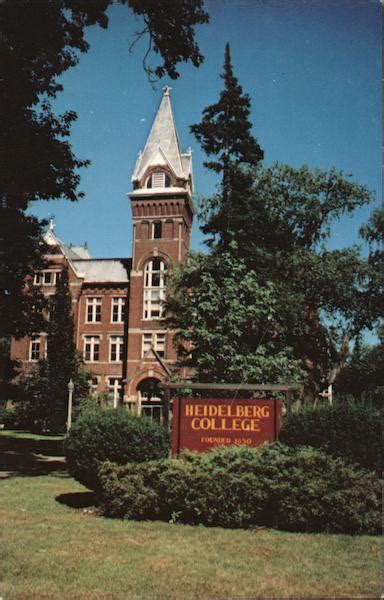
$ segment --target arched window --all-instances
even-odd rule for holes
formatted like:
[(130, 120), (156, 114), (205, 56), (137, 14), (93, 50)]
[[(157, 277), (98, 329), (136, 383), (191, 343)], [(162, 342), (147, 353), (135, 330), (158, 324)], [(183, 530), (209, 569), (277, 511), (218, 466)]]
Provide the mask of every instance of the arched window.
[(162, 303), (165, 299), (166, 278), (167, 268), (165, 261), (159, 258), (153, 258), (146, 264), (144, 278), (144, 319), (161, 319), (163, 311), (162, 307)]
[(146, 187), (149, 188), (157, 188), (170, 187), (171, 183), (170, 178), (166, 173), (162, 171), (157, 171), (159, 172), (154, 172), (148, 177)]

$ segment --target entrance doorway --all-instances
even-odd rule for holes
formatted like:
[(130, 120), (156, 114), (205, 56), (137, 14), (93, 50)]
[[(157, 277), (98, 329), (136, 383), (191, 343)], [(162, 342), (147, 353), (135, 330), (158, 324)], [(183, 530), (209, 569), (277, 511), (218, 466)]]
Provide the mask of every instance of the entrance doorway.
[(139, 402), (139, 414), (147, 416), (153, 420), (162, 423), (163, 421), (163, 392), (159, 387), (160, 380), (153, 378), (147, 378), (142, 380), (137, 387)]

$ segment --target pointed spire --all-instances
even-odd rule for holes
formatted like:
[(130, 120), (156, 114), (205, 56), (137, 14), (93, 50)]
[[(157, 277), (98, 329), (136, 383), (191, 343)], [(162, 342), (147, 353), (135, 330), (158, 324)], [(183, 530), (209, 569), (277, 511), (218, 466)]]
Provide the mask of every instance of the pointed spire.
[(133, 182), (139, 183), (146, 171), (152, 167), (158, 167), (163, 165), (169, 168), (176, 178), (181, 179), (188, 180), (191, 173), (191, 160), (185, 160), (185, 155), (181, 154), (179, 142), (170, 99), (170, 86), (163, 87), (163, 96), (142, 154), (139, 155), (132, 178)]

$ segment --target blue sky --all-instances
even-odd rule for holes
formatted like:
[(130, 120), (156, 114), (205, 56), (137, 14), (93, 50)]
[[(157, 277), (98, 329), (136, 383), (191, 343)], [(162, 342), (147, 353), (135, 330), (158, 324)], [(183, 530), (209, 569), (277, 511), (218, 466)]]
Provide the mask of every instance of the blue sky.
[[(130, 54), (128, 48), (141, 24), (125, 6), (116, 5), (109, 9), (110, 24), (107, 31), (94, 27), (88, 29), (87, 38), (91, 46), (88, 53), (80, 57), (80, 64), (62, 76), (64, 90), (55, 103), (56, 112), (72, 109), (78, 113), (78, 120), (73, 127), (71, 142), (76, 156), (91, 159), (91, 166), (81, 170), (81, 189), (86, 196), (77, 203), (65, 201), (36, 202), (30, 211), (41, 217), (54, 216), (57, 234), (67, 243), (81, 244), (86, 240), (93, 257), (118, 257), (131, 255), (131, 215), (127, 194), (131, 189), (131, 177), (138, 152), (143, 148), (162, 95), (161, 87), (168, 83), (172, 87), (171, 97), (182, 150), (192, 147), (195, 187), (198, 194), (207, 195), (215, 191), (217, 178), (202, 168), (204, 156), (188, 127), (200, 121), (203, 108), (217, 101), (222, 85), (221, 74), (226, 41), (230, 43), (234, 71), (244, 89), (251, 96), (253, 132), (264, 150), (266, 165), (279, 161), (298, 167), (305, 164), (326, 169), (334, 167), (347, 173), (376, 193), (376, 203), (381, 202), (381, 43), (380, 4), (378, 0), (210, 0), (205, 3), (211, 18), (209, 25), (197, 27), (197, 40), (206, 60), (198, 70), (187, 63), (180, 65), (180, 78), (173, 82), (165, 78), (152, 88), (141, 66), (147, 43), (139, 42)], [(357, 241), (358, 227), (368, 219), (370, 209), (364, 208), (351, 219), (345, 219), (334, 228), (331, 247), (341, 247)], [(195, 222), (191, 247), (201, 249), (202, 237)]]

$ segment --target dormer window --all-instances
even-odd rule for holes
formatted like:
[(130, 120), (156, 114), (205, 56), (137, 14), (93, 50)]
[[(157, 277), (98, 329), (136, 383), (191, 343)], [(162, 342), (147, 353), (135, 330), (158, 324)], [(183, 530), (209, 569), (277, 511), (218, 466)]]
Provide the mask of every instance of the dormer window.
[(147, 180), (147, 184), (146, 187), (149, 188), (159, 188), (170, 187), (171, 183), (170, 178), (166, 173), (162, 171), (157, 171), (159, 172), (153, 172), (149, 177)]

